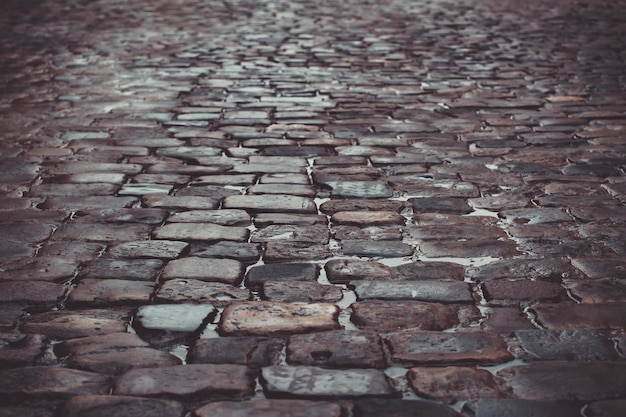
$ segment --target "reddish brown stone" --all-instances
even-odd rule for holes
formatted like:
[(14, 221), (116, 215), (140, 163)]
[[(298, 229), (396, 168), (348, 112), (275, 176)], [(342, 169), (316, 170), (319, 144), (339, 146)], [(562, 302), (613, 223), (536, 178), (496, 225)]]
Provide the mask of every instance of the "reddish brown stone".
[(447, 400), (457, 399), (500, 398), (506, 396), (501, 392), (493, 375), (487, 371), (474, 368), (451, 366), (449, 367), (431, 367), (411, 368), (407, 376), (411, 387), (419, 396), (431, 399)]

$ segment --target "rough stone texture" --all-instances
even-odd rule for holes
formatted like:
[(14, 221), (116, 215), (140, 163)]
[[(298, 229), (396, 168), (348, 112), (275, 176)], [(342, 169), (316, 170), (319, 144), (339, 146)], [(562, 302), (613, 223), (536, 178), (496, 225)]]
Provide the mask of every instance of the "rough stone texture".
[(297, 261), (313, 261), (322, 260), (333, 255), (328, 245), (322, 245), (302, 243), (295, 243), (287, 242), (273, 241), (267, 243), (264, 258), (265, 262), (284, 262), (282, 263)]
[(247, 286), (252, 288), (261, 286), (265, 283), (276, 281), (312, 281), (316, 280), (320, 269), (314, 263), (277, 263), (273, 264), (255, 266), (249, 269), (245, 277), (245, 282)]
[(68, 367), (110, 375), (118, 375), (132, 368), (141, 368), (177, 365), (181, 363), (180, 359), (166, 352), (150, 348), (148, 343), (133, 334), (127, 333), (118, 333), (101, 336), (96, 336), (66, 340), (57, 349), (58, 353), (71, 355), (66, 362)]
[(242, 242), (247, 240), (248, 232), (244, 227), (224, 226), (215, 224), (199, 223), (169, 223), (157, 229), (152, 233), (154, 238), (166, 240), (215, 241), (229, 240)]
[(281, 353), (284, 347), (284, 341), (281, 339), (246, 336), (234, 336), (225, 338), (197, 339), (190, 353), (189, 363), (212, 363), (221, 364), (228, 363), (245, 365), (256, 368), (278, 364)]
[(475, 417), (498, 417), (507, 415), (530, 415), (538, 417), (567, 417), (580, 415), (582, 407), (580, 403), (572, 401), (539, 401), (523, 399), (490, 399), (486, 398), (476, 402), (472, 408), (475, 410)]
[(394, 282), (372, 281), (358, 281), (354, 283), (355, 291), (359, 300), (373, 299), (396, 300), (411, 300), (426, 301), (448, 303), (469, 303), (473, 301), (468, 285), (462, 282), (440, 282), (430, 281)]
[(137, 281), (149, 281), (153, 282), (164, 263), (157, 259), (125, 259), (103, 258), (98, 258), (86, 264), (80, 272), (79, 276), (82, 278), (132, 280)]
[(392, 277), (392, 272), (389, 267), (381, 263), (373, 261), (366, 261), (355, 259), (332, 259), (327, 262), (324, 267), (328, 280), (332, 283), (341, 284), (345, 284), (354, 280), (367, 279), (365, 280), (387, 279)]
[(265, 242), (286, 240), (293, 242), (298, 242), (316, 244), (325, 244), (329, 242), (330, 233), (326, 225), (297, 226), (291, 225), (271, 225), (253, 232), (251, 238), (251, 242), (261, 243)]
[(315, 282), (277, 282), (269, 281), (264, 283), (261, 292), (264, 299), (277, 302), (295, 302), (318, 303), (326, 303), (337, 302), (343, 298), (343, 291), (341, 287), (332, 285), (326, 285)]
[(584, 413), (590, 417), (604, 417), (617, 416), (626, 413), (626, 400), (621, 399), (619, 400), (612, 400), (600, 401), (589, 404)]
[(626, 390), (626, 363), (620, 362), (568, 362), (553, 361), (549, 362), (537, 362), (505, 369), (497, 373), (506, 383), (506, 387), (511, 390), (516, 398), (551, 401), (560, 400), (600, 400), (624, 397)]
[(537, 321), (543, 326), (548, 329), (567, 329), (588, 328), (605, 329), (609, 328), (618, 329), (626, 327), (626, 304), (621, 303), (589, 304), (560, 303), (552, 305), (548, 304), (539, 304), (532, 307), (537, 317)]
[(250, 416), (259, 417), (273, 417), (278, 415), (282, 416), (297, 417), (340, 417), (342, 413), (342, 409), (340, 405), (335, 403), (322, 401), (296, 400), (288, 400), (274, 399), (272, 400), (262, 400), (247, 402), (217, 402), (208, 404), (198, 409), (194, 410), (194, 417), (246, 417)]
[(96, 279), (83, 279), (78, 285), (70, 294), (67, 300), (67, 305), (87, 305), (102, 306), (122, 304), (134, 304), (145, 303), (149, 301), (154, 291), (155, 284), (150, 282), (133, 281), (113, 279), (98, 280)]
[(229, 305), (223, 312), (219, 327), (220, 333), (226, 336), (247, 335), (267, 335), (285, 333), (304, 333), (310, 331), (332, 330), (340, 327), (338, 321), (339, 308), (333, 304), (315, 303), (301, 305), (275, 302), (242, 302)]
[(534, 281), (523, 279), (512, 280), (500, 279), (498, 280), (489, 280), (482, 285), (483, 294), (489, 305), (501, 306), (514, 305), (520, 303), (529, 303), (541, 301), (546, 302), (567, 300), (567, 295), (565, 289), (558, 283), (538, 280)]
[(579, 360), (608, 360), (615, 359), (615, 353), (606, 337), (591, 329), (560, 330), (538, 330), (520, 330), (515, 332), (515, 336), (519, 340), (520, 346), (524, 353), (522, 357), (526, 360), (568, 360), (572, 361)]
[(184, 332), (193, 332), (199, 329), (209, 316), (216, 312), (215, 308), (209, 304), (197, 305), (199, 304), (163, 304), (161, 305), (146, 305), (139, 308), (135, 317), (136, 324), (144, 329), (151, 330), (162, 330)]
[(21, 282), (11, 281), (9, 282), (0, 282), (0, 305), (7, 306), (14, 306), (23, 308), (27, 307), (43, 309), (53, 307), (63, 299), (68, 286), (42, 281), (33, 281)]
[(353, 312), (351, 319), (358, 327), (366, 329), (387, 331), (410, 328), (414, 328), (426, 330), (441, 330), (451, 328), (459, 324), (461, 312), (458, 307), (435, 303), (428, 303), (416, 301), (389, 301), (367, 300), (351, 304)]
[(373, 241), (351, 240), (343, 240), (341, 245), (343, 254), (345, 255), (360, 256), (383, 257), (398, 257), (409, 256), (413, 254), (414, 250), (411, 246), (402, 242), (390, 241)]
[(335, 370), (325, 369), (314, 367), (292, 366), (273, 366), (262, 369), (262, 381), (266, 395), (270, 398), (280, 396), (307, 397), (313, 398), (374, 396), (388, 397), (393, 395), (394, 391), (382, 371), (369, 369), (357, 370), (359, 369)]
[(253, 380), (254, 374), (245, 366), (233, 364), (190, 364), (192, 365), (173, 366), (160, 368), (134, 369), (123, 374), (115, 380), (114, 391), (115, 395), (146, 396), (164, 395), (181, 399), (189, 399), (208, 400), (212, 398), (245, 398), (252, 394), (254, 385)]
[(53, 311), (34, 315), (29, 318), (23, 328), (23, 332), (30, 333), (43, 334), (51, 338), (67, 339), (105, 334), (125, 332), (131, 312), (124, 310), (110, 310), (90, 309), (75, 311), (67, 310)]
[(0, 281), (59, 281), (73, 277), (80, 263), (78, 260), (69, 258), (41, 257), (32, 259), (28, 258), (25, 260), (14, 260), (2, 264), (2, 271), (0, 271)]
[(116, 396), (82, 395), (71, 398), (59, 409), (58, 414), (68, 417), (95, 416), (104, 415), (110, 416), (143, 417), (182, 417), (184, 414), (184, 408), (182, 404), (175, 401), (124, 396)]
[(25, 366), (34, 366), (43, 356), (48, 340), (45, 336), (36, 334), (24, 335), (16, 331), (10, 331), (6, 332), (0, 332), (0, 368), (4, 369), (11, 368), (15, 368)]
[(166, 240), (151, 240), (145, 241), (127, 242), (111, 246), (107, 249), (107, 255), (111, 257), (126, 258), (150, 258), (173, 259), (178, 257), (188, 249), (189, 244), (185, 242)]
[(187, 257), (174, 260), (167, 263), (162, 273), (161, 278), (165, 280), (174, 279), (194, 279), (213, 282), (220, 282), (230, 284), (236, 284), (243, 278), (243, 266), (240, 262), (230, 259), (219, 259), (195, 257)]
[(176, 213), (167, 219), (168, 222), (201, 223), (207, 222), (227, 226), (247, 226), (250, 222), (250, 217), (246, 211), (242, 210), (232, 210), (225, 209), (221, 210), (192, 210)]
[(290, 336), (287, 348), (287, 360), (288, 364), (328, 367), (351, 368), (384, 368), (385, 362), (380, 336), (376, 333), (356, 331), (332, 331)]
[(399, 363), (432, 364), (451, 363), (503, 363), (513, 358), (509, 352), (505, 340), (497, 334), (479, 331), (469, 331), (449, 333), (443, 332), (406, 330), (401, 332), (391, 334), (385, 338), (390, 347), (392, 361)]
[(223, 202), (223, 207), (230, 209), (241, 209), (252, 212), (274, 212), (297, 213), (316, 213), (316, 207), (312, 199), (305, 197), (286, 195), (248, 195), (246, 196), (230, 196), (225, 198)]
[(77, 395), (97, 394), (102, 395), (107, 394), (110, 386), (110, 377), (90, 372), (56, 367), (36, 366), (5, 370), (0, 370), (0, 396), (14, 396), (18, 395), (37, 396), (54, 396), (58, 398), (64, 398)]
[(458, 417), (461, 416), (451, 408), (446, 405), (423, 401), (414, 401), (416, 400), (407, 401), (391, 399), (361, 399), (356, 402), (353, 414), (357, 417), (374, 417), (378, 416), (399, 417)]
[(215, 306), (226, 305), (234, 301), (246, 301), (250, 296), (249, 290), (236, 287), (229, 284), (214, 282), (208, 282), (191, 279), (172, 279), (163, 283), (159, 288), (155, 295), (155, 300), (162, 302), (185, 303), (209, 303)]
[(462, 367), (448, 366), (450, 367), (433, 367), (411, 368), (407, 376), (410, 386), (419, 396), (431, 399), (467, 399), (490, 398), (500, 398), (506, 396), (499, 389), (493, 375), (487, 371), (479, 369)]
[(234, 259), (247, 264), (255, 263), (261, 256), (259, 245), (245, 242), (222, 241), (214, 244), (205, 245), (201, 243), (195, 242), (192, 246), (191, 254), (198, 257), (215, 258), (225, 258)]
[(396, 224), (404, 225), (405, 218), (398, 213), (393, 211), (364, 212), (356, 211), (343, 211), (334, 213), (331, 217), (331, 222), (334, 224), (343, 224), (361, 226)]

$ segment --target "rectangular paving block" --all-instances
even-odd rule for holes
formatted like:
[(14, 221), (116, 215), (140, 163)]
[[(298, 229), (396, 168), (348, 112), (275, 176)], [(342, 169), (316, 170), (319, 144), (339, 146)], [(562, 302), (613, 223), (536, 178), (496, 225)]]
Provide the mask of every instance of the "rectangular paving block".
[(233, 195), (225, 198), (223, 202), (223, 208), (234, 209), (241, 209), (253, 212), (273, 212), (296, 213), (317, 213), (317, 208), (312, 198), (299, 196), (285, 195)]
[(266, 336), (275, 334), (294, 333), (302, 333), (313, 331), (333, 330), (342, 328), (338, 322), (339, 309), (336, 305), (327, 303), (296, 304), (272, 302), (241, 302), (231, 304), (223, 311), (219, 327), (220, 333), (225, 336), (248, 335)]
[(165, 280), (176, 279), (195, 279), (203, 281), (219, 282), (236, 285), (243, 279), (244, 266), (241, 262), (231, 259), (206, 258), (191, 256), (173, 260), (168, 262), (162, 272), (161, 278)]
[(379, 281), (356, 281), (350, 284), (355, 287), (355, 291), (359, 300), (373, 299), (394, 300), (412, 300), (427, 301), (447, 303), (470, 303), (474, 301), (471, 293), (468, 284), (460, 281), (447, 282), (443, 281)]
[(77, 395), (92, 395), (96, 394), (103, 395), (108, 394), (111, 382), (110, 377), (91, 372), (50, 366), (36, 366), (11, 369), (0, 370), (0, 395), (4, 397), (9, 396), (20, 396), (25, 395), (30, 397), (41, 396), (54, 396), (58, 398), (66, 398)]
[(241, 399), (251, 396), (253, 392), (255, 372), (243, 365), (231, 364), (192, 364), (187, 365), (152, 368), (145, 368), (133, 369), (120, 376), (114, 381), (114, 395), (128, 395), (141, 397), (158, 396), (163, 396), (187, 400), (206, 401), (212, 398), (224, 398)]
[(170, 240), (180, 240), (187, 241), (191, 240), (200, 241), (221, 241), (223, 240), (245, 242), (248, 238), (248, 231), (245, 227), (228, 226), (224, 226), (216, 224), (206, 223), (169, 223), (158, 228), (152, 232), (153, 237), (157, 239)]
[(313, 398), (318, 397), (326, 398), (359, 397), (390, 397), (396, 394), (383, 372), (379, 370), (369, 369), (345, 369), (339, 370), (300, 366), (273, 366), (262, 369), (262, 382), (265, 394), (269, 398), (284, 396), (305, 397)]
[(436, 332), (430, 331), (417, 331), (412, 329), (391, 334), (385, 337), (390, 349), (393, 362), (400, 363), (429, 364), (466, 363), (500, 363), (509, 361), (513, 358), (504, 339), (499, 334), (481, 331)]
[(210, 403), (194, 410), (194, 416), (201, 417), (274, 417), (279, 416), (302, 417), (340, 417), (342, 414), (342, 408), (339, 404), (325, 401), (296, 400), (274, 399), (268, 400), (258, 400), (247, 402), (218, 402)]

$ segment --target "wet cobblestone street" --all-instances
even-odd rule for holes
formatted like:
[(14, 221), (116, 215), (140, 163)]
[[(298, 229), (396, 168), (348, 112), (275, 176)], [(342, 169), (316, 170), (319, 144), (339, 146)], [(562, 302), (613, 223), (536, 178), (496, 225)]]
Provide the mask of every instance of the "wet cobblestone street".
[(504, 417), (623, 417), (626, 405), (626, 0), (429, 1), (139, 0), (5, 0), (0, 9), (0, 417)]

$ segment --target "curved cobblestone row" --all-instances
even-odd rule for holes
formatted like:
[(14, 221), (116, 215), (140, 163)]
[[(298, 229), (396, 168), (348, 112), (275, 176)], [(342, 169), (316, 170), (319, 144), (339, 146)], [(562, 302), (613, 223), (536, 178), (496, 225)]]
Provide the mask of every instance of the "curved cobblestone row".
[(626, 146), (625, 41), (624, 1), (413, 1), (221, 1), (27, 1), (4, 1), (0, 7), (0, 237), (0, 416), (292, 416), (296, 417), (439, 416), (622, 416), (626, 411), (625, 319), (626, 315)]

